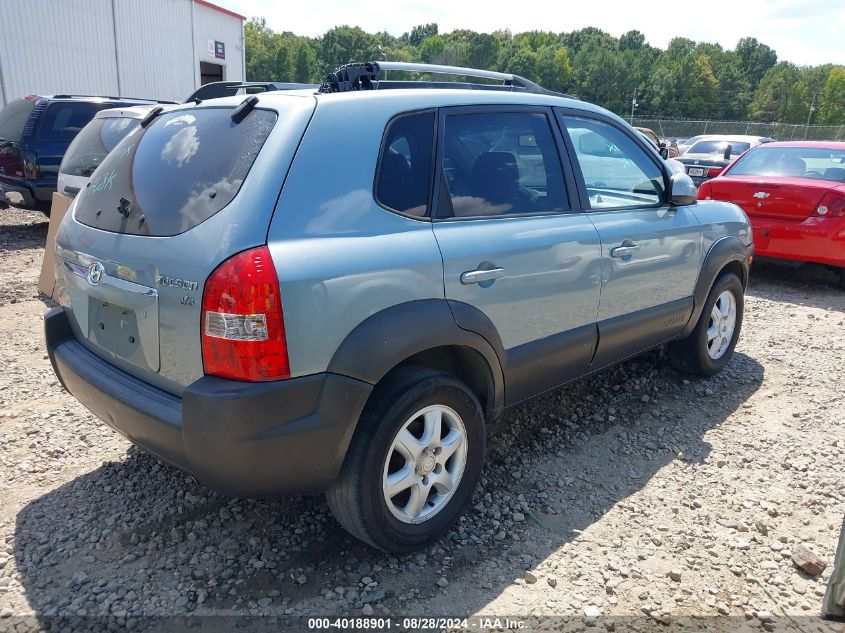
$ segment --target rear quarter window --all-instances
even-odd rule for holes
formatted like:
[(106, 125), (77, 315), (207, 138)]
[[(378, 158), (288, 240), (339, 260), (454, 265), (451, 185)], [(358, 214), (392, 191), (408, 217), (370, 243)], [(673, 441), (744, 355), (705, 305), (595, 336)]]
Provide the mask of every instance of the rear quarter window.
[(36, 102), (36, 99), (20, 99), (7, 104), (0, 112), (0, 139), (8, 141), (16, 141), (20, 140), (26, 122)]
[(430, 111), (403, 115), (392, 120), (387, 128), (378, 165), (375, 187), (376, 199), (382, 206), (401, 213), (423, 218), (427, 213), (432, 164), (435, 118), (435, 113)]
[(115, 107), (111, 104), (107, 104), (80, 102), (63, 102), (59, 101), (50, 104), (44, 113), (39, 124), (37, 134), (37, 139), (69, 142), (91, 121), (98, 111), (110, 107)]
[(105, 159), (93, 174), (77, 205), (76, 219), (84, 224), (108, 231), (130, 234), (157, 236), (172, 236), (191, 229), (221, 210), (234, 199), (277, 119), (276, 112), (256, 109), (237, 125), (231, 118), (232, 108), (199, 108), (163, 113), (145, 129), (139, 128), (128, 135)]

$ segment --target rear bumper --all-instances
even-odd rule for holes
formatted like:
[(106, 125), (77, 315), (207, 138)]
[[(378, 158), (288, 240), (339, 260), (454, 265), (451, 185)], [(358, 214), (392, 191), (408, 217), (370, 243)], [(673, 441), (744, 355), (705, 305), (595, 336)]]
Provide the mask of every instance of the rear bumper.
[(73, 338), (64, 308), (56, 307), (45, 315), (45, 334), (49, 356), (61, 384), (88, 409), (141, 448), (194, 475), (203, 484), (225, 494), (240, 496), (273, 496), (325, 490), (337, 477), (358, 418), (373, 387), (368, 383), (335, 374), (326, 373), (269, 383), (247, 383), (206, 376), (191, 384), (180, 398), (147, 384), (98, 357)]
[(812, 262), (841, 267), (845, 267), (845, 218), (830, 218), (810, 217), (800, 222), (755, 218), (751, 217), (751, 222), (753, 230), (756, 256)]

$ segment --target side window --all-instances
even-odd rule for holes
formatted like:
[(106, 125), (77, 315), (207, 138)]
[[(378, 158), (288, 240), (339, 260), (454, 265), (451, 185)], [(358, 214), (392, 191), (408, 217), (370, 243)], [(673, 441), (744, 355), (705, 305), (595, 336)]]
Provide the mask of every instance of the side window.
[(48, 106), (39, 125), (38, 138), (46, 140), (52, 140), (71, 141), (95, 115), (103, 106), (92, 103), (57, 102)]
[(379, 161), (375, 187), (376, 199), (380, 204), (395, 211), (423, 218), (427, 214), (431, 174), (435, 120), (434, 111), (402, 116), (393, 120), (388, 127), (383, 144)]
[(504, 113), (454, 114), (445, 119), (443, 170), (445, 186), (441, 199), (447, 208), (439, 213), (445, 217), (477, 217), (510, 215), (532, 213), (560, 213), (569, 209), (560, 161), (547, 117), (540, 113)]
[(605, 209), (660, 205), (665, 197), (665, 187), (662, 172), (641, 147), (636, 144), (628, 135), (612, 125), (595, 120), (568, 116), (561, 116), (562, 121), (572, 142), (586, 184), (591, 209)]

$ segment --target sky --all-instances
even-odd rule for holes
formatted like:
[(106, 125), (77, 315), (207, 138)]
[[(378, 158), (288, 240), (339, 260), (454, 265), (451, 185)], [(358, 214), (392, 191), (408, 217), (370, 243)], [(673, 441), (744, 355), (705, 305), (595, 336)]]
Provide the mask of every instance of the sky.
[(633, 29), (641, 31), (652, 46), (665, 48), (671, 39), (678, 36), (720, 44), (731, 50), (741, 37), (752, 36), (775, 49), (779, 59), (802, 65), (830, 63), (845, 64), (845, 0), (630, 0), (524, 0), (505, 2), (501, 0), (306, 0), (213, 0), (219, 5), (249, 17), (264, 17), (271, 29), (315, 37), (337, 25), (359, 26), (369, 32), (385, 31), (398, 36), (419, 24), (437, 22), (442, 33), (461, 28), (482, 32), (509, 29), (515, 33), (528, 30), (569, 31), (589, 26), (597, 27), (616, 36)]

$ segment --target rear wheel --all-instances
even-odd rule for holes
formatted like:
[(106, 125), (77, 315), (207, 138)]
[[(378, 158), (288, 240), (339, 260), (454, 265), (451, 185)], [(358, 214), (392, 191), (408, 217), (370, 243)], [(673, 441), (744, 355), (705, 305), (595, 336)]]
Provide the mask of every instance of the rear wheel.
[(725, 273), (716, 280), (705, 302), (702, 312), (694, 329), (686, 338), (669, 345), (670, 357), (675, 367), (681, 370), (705, 376), (711, 376), (717, 373), (729, 362), (738, 339), (742, 325), (744, 306), (744, 289), (738, 277), (732, 273)]
[(399, 370), (378, 386), (366, 408), (351, 444), (338, 479), (325, 496), (336, 519), (354, 536), (382, 550), (399, 553), (417, 549), (437, 539), (456, 522), (470, 499), (481, 471), (485, 445), (485, 433), (482, 409), (476, 397), (466, 384), (449, 374), (412, 367)]

